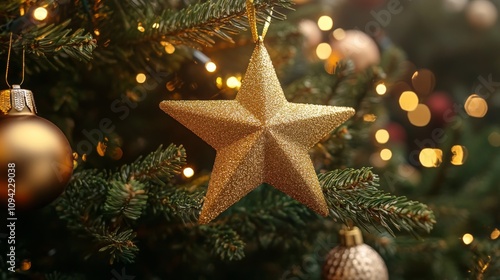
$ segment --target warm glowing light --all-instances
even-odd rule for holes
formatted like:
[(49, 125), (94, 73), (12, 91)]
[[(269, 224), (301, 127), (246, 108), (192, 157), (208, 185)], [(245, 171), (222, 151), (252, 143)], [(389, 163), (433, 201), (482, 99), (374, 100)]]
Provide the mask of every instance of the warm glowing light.
[(171, 54), (175, 52), (175, 47), (171, 44), (167, 42), (165, 42), (164, 47), (165, 51), (167, 54)]
[(42, 7), (38, 7), (33, 11), (33, 15), (34, 19), (39, 20), (37, 21), (42, 21), (46, 19), (48, 15), (48, 12), (46, 8)]
[(496, 228), (491, 232), (490, 237), (493, 241), (494, 240), (498, 238), (499, 236), (500, 238), (500, 230)]
[(334, 38), (335, 39), (339, 41), (344, 39), (346, 37), (346, 33), (344, 29), (340, 28), (335, 29), (332, 33), (332, 34)]
[(120, 160), (123, 156), (123, 150), (119, 147), (115, 147), (108, 152), (109, 157), (114, 160)]
[(205, 66), (206, 70), (209, 72), (214, 72), (217, 68), (216, 64), (213, 62), (210, 61), (206, 63)]
[(96, 36), (100, 36), (100, 32), (99, 29), (95, 29), (94, 32), (94, 33)]
[(442, 151), (439, 149), (425, 148), (423, 149), (422, 149), (419, 155), (419, 160), (422, 165), (422, 166), (430, 168), (433, 167), (437, 167), (441, 164), (442, 160)]
[(187, 178), (191, 178), (194, 174), (194, 170), (190, 167), (186, 167), (183, 171), (183, 175)]
[(226, 85), (230, 88), (237, 88), (241, 86), (241, 83), (236, 77), (233, 76), (229, 77), (226, 81)]
[(318, 20), (318, 25), (319, 29), (323, 31), (327, 31), (331, 29), (332, 29), (333, 25), (333, 21), (331, 17), (324, 15), (326, 16), (321, 16)]
[(495, 131), (489, 134), (488, 139), (489, 144), (494, 147), (500, 147), (500, 133)]
[(476, 94), (471, 94), (467, 99), (464, 106), (466, 111), (468, 115), (472, 117), (481, 118), (485, 116), (488, 110), (488, 106), (485, 100), (481, 97)]
[(418, 105), (419, 101), (418, 96), (412, 91), (404, 91), (401, 95), (399, 99), (399, 103), (401, 108), (406, 111), (412, 111), (416, 109)]
[(387, 88), (385, 84), (384, 83), (380, 83), (376, 85), (375, 91), (376, 91), (378, 95), (383, 95), (387, 92)]
[(140, 73), (136, 75), (136, 79), (137, 83), (140, 83), (141, 84), (145, 82), (146, 80), (146, 75), (144, 73)]
[(372, 114), (367, 114), (363, 115), (363, 121), (368, 122), (375, 122), (377, 118), (376, 115)]
[(463, 165), (465, 162), (467, 158), (468, 153), (466, 147), (464, 146), (456, 145), (451, 148), (452, 156), (451, 163), (454, 165)]
[(216, 86), (220, 89), (221, 89), (223, 85), (223, 81), (222, 77), (217, 77), (216, 80)]
[(107, 148), (107, 138), (105, 138), (105, 141), (100, 141), (97, 143), (96, 150), (98, 154), (102, 157), (105, 156)]
[(468, 245), (472, 243), (474, 239), (474, 238), (471, 234), (467, 233), (463, 235), (462, 240), (465, 245)]
[(375, 138), (378, 143), (383, 144), (387, 143), (390, 137), (390, 136), (387, 130), (383, 129), (378, 129), (375, 134)]
[(316, 50), (316, 54), (320, 60), (321, 59), (324, 60), (328, 59), (332, 52), (332, 50), (331, 46), (327, 43), (321, 43), (317, 46)]
[(139, 30), (137, 31), (144, 32), (145, 32), (145, 28), (143, 27), (141, 23), (138, 23), (137, 29)]
[(380, 156), (382, 160), (387, 161), (391, 159), (392, 158), (392, 154), (391, 150), (390, 150), (386, 148), (380, 151)]
[(154, 23), (152, 26), (153, 29), (158, 29), (160, 26), (160, 24), (158, 23)]
[(31, 268), (32, 264), (30, 260), (26, 259), (22, 261), (20, 265), (20, 270), (25, 271), (29, 270)]
[(418, 104), (418, 105), (415, 110), (411, 111), (407, 113), (410, 123), (414, 125), (414, 126), (421, 127), (425, 126), (430, 122), (431, 118), (431, 113), (429, 108), (424, 104)]

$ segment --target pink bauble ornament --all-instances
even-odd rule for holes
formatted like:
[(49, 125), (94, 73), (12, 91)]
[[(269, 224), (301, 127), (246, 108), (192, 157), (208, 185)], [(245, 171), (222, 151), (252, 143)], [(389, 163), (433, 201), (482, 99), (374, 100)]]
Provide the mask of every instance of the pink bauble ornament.
[(300, 21), (298, 27), (300, 32), (302, 33), (305, 38), (305, 43), (304, 41), (305, 46), (309, 48), (316, 47), (322, 40), (322, 33), (317, 24), (317, 23), (311, 20), (307, 19)]
[(331, 45), (332, 47), (332, 54), (327, 61), (327, 69), (331, 69), (334, 68), (338, 61), (344, 59), (349, 59), (353, 61), (356, 71), (360, 72), (372, 65), (377, 65), (380, 61), (380, 52), (374, 40), (366, 34), (358, 30), (347, 30), (344, 37), (342, 39), (333, 41)]
[(475, 0), (470, 2), (465, 11), (466, 17), (469, 23), (474, 27), (480, 29), (486, 29), (491, 27), (495, 24), (497, 20), (498, 12), (497, 8), (491, 1), (485, 0)]

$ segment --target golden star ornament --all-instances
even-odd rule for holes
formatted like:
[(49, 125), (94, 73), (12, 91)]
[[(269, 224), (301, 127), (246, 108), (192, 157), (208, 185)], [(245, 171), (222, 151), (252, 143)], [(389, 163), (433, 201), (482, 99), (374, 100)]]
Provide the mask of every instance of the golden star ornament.
[(344, 107), (290, 103), (286, 99), (265, 46), (260, 40), (256, 45), (240, 89), (235, 100), (191, 101), (161, 101), (160, 108), (189, 129), (213, 147), (217, 153), (208, 189), (199, 218), (200, 225), (208, 223), (261, 184), (268, 183), (321, 215), (328, 216), (328, 208), (308, 151), (327, 134), (355, 114), (354, 108)]

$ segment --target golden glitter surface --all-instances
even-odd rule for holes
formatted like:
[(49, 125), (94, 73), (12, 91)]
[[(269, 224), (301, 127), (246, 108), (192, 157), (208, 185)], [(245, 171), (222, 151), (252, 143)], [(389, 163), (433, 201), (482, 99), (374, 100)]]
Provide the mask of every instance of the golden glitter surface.
[(342, 246), (338, 246), (332, 249), (327, 256), (325, 264), (323, 268), (322, 280), (389, 280), (388, 273), (385, 263), (379, 254), (367, 244), (362, 244), (350, 247)]
[(308, 150), (327, 134), (354, 115), (354, 109), (347, 107), (340, 107), (290, 103), (286, 100), (270, 58), (263, 43), (259, 41), (251, 57), (247, 71), (235, 100), (201, 101), (162, 101), (159, 107), (216, 149), (217, 153), (205, 201), (199, 219), (199, 223), (206, 224), (261, 184), (268, 183), (322, 215), (328, 215), (328, 210)]

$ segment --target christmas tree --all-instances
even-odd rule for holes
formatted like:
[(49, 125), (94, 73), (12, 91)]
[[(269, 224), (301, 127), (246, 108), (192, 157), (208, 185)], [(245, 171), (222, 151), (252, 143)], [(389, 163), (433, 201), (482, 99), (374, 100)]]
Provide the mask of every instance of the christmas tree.
[[(0, 279), (352, 279), (383, 279), (386, 265), (390, 279), (498, 279), (500, 271), (499, 191), (495, 183), (499, 173), (500, 129), (495, 121), (500, 71), (496, 66), (500, 40), (496, 18), (499, 1), (433, 1), (359, 0), (353, 1), (261, 0), (175, 1), (9, 0), (1, 2), (0, 55), (6, 66), (6, 90), (0, 93), (0, 156), (3, 192), (0, 237)], [(47, 149), (49, 141), (37, 132), (12, 134), (12, 127), (22, 125), (35, 110), (30, 93), (9, 85), (17, 85), (32, 91), (39, 116), (51, 121), (64, 133), (55, 145), (60, 159), (71, 163), (55, 165), (59, 176), (70, 165), (72, 172), (43, 185), (49, 167), (38, 164), (32, 150), (15, 148), (18, 142)], [(23, 160), (39, 168), (23, 174)], [(23, 189), (23, 179), (44, 189)], [(6, 191), (17, 182), (16, 196)], [(341, 270), (344, 278), (327, 278)], [(65, 151), (65, 137), (72, 151)]]

